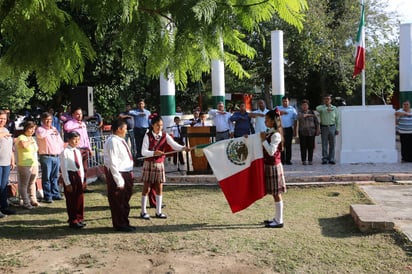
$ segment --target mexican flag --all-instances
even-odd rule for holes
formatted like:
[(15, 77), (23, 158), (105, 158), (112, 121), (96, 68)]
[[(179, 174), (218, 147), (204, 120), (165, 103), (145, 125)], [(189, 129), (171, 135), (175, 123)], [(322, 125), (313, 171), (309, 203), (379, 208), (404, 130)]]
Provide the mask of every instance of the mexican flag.
[(214, 143), (204, 148), (203, 151), (216, 177), (233, 213), (240, 211), (246, 208), (256, 201), (265, 196), (265, 192), (263, 150), (260, 134), (248, 135), (248, 138), (241, 137), (232, 139), (224, 140)]
[(366, 59), (365, 54), (365, 39), (364, 18), (364, 6), (362, 3), (361, 16), (359, 26), (357, 34), (357, 48), (355, 60), (355, 64), (354, 68), (353, 77), (355, 77), (365, 69), (365, 63)]

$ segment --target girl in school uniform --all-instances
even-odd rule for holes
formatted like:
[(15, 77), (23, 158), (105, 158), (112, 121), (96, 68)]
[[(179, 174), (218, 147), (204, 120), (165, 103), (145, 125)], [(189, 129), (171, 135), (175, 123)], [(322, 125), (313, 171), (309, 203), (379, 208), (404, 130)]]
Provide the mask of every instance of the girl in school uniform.
[(267, 194), (273, 195), (274, 201), (275, 217), (272, 219), (264, 221), (266, 228), (283, 228), (283, 206), (282, 193), (286, 192), (286, 187), (282, 163), (281, 162), (281, 152), (283, 148), (282, 129), (280, 119), (280, 114), (277, 109), (266, 112), (265, 119), (265, 124), (269, 131), (260, 133), (263, 147), (264, 159), (264, 167), (266, 187)]
[(163, 119), (159, 116), (155, 116), (151, 121), (152, 128), (144, 136), (141, 153), (145, 157), (150, 157), (145, 159), (143, 165), (142, 182), (144, 183), (142, 191), (141, 206), (141, 212), (140, 217), (147, 220), (150, 219), (150, 215), (147, 213), (146, 209), (150, 188), (153, 187), (156, 191), (156, 211), (155, 218), (167, 219), (167, 215), (161, 212), (162, 208), (162, 196), (163, 184), (165, 181), (165, 171), (164, 167), (165, 153), (169, 147), (176, 151), (188, 150), (188, 148), (183, 145), (178, 144), (170, 135), (163, 131)]

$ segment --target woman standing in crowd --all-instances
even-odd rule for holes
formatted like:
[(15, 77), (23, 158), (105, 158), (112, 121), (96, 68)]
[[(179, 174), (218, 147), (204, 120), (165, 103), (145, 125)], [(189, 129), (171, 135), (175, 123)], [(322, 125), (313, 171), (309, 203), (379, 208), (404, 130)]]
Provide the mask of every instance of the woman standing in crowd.
[(38, 155), (37, 157), (38, 147), (36, 142), (33, 137), (36, 127), (35, 122), (31, 121), (25, 121), (23, 128), (24, 132), (16, 138), (16, 145), (18, 156), (18, 167), (17, 169), (19, 178), (18, 187), (19, 193), (23, 201), (23, 207), (27, 209), (32, 209), (34, 205), (35, 207), (39, 206), (36, 195), (36, 181), (38, 174)]
[[(298, 114), (298, 126), (299, 130), (298, 130), (300, 146), (302, 164), (305, 165), (307, 164), (312, 165), (314, 146), (315, 148), (315, 136), (318, 136), (320, 133), (320, 129), (319, 122), (313, 110), (309, 109), (309, 100), (303, 100), (301, 106), (301, 110)], [(307, 157), (308, 162), (305, 161)]]
[(283, 228), (283, 206), (282, 193), (286, 192), (286, 186), (281, 158), (281, 152), (283, 148), (282, 133), (282, 129), (280, 119), (280, 114), (277, 109), (266, 112), (265, 121), (266, 126), (269, 130), (267, 133), (263, 132), (260, 133), (263, 147), (264, 159), (264, 168), (266, 188), (266, 192), (273, 195), (275, 204), (275, 216), (273, 219), (264, 221), (265, 227), (272, 228)]
[(409, 100), (403, 102), (402, 108), (395, 112), (397, 128), (400, 137), (402, 162), (412, 162), (412, 113)]
[(15, 162), (13, 150), (13, 139), (11, 135), (5, 126), (7, 121), (7, 114), (4, 110), (0, 110), (0, 212), (0, 219), (6, 215), (16, 214), (14, 210), (9, 209), (8, 200), (8, 194), (7, 187), (9, 179), (10, 172), (15, 166)]
[(150, 219), (150, 215), (147, 213), (146, 209), (148, 198), (148, 194), (152, 186), (156, 191), (156, 212), (155, 216), (162, 219), (166, 219), (168, 216), (161, 212), (162, 206), (162, 194), (163, 184), (165, 181), (165, 176), (164, 161), (165, 157), (164, 153), (169, 145), (175, 151), (188, 150), (185, 146), (181, 145), (174, 141), (170, 135), (163, 131), (163, 119), (159, 116), (155, 116), (151, 121), (152, 128), (144, 135), (141, 152), (144, 157), (151, 157), (145, 159), (143, 165), (142, 181), (144, 184), (142, 191), (141, 206), (141, 212), (140, 217), (144, 219)]

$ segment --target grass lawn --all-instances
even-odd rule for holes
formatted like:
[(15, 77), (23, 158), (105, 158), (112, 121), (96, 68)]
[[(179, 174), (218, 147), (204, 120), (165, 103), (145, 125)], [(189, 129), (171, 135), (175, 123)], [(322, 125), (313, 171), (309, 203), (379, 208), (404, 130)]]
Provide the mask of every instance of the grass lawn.
[[(166, 207), (163, 211), (170, 217), (166, 220), (154, 219), (146, 221), (139, 218), (141, 186), (136, 186), (131, 202), (132, 209), (130, 215), (131, 225), (137, 226), (137, 233), (120, 233), (112, 229), (104, 183), (95, 183), (90, 186), (96, 192), (85, 195), (85, 219), (88, 226), (82, 230), (69, 229), (66, 222), (67, 218), (64, 200), (32, 210), (17, 209), (19, 214), (0, 219), (0, 273), (101, 273), (111, 271), (118, 273), (306, 273), (412, 273), (412, 244), (401, 234), (397, 232), (366, 234), (359, 232), (349, 213), (350, 204), (370, 203), (356, 185), (301, 188), (290, 188), (284, 196), (284, 229), (268, 229), (263, 227), (262, 220), (274, 217), (273, 197), (267, 196), (242, 212), (232, 214), (220, 189), (216, 186), (165, 186), (163, 199)], [(155, 209), (148, 209), (149, 214), (154, 215)]]

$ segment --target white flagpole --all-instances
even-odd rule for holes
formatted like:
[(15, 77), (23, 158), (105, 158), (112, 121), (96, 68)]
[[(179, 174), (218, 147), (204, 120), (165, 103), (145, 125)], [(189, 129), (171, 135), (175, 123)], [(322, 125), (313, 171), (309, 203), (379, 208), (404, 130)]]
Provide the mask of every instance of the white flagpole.
[(362, 106), (365, 106), (365, 70), (366, 69), (362, 70)]
[[(366, 104), (365, 93), (366, 95), (365, 84), (365, 71), (366, 67), (365, 65), (365, 69), (362, 70), (362, 106), (365, 106)], [(363, 28), (364, 36), (363, 36), (365, 40), (365, 53), (366, 51), (366, 41), (365, 22), (366, 17), (364, 14), (364, 23)], [(364, 0), (361, 0), (361, 11), (364, 7)], [(366, 57), (365, 59), (365, 64), (366, 62)]]

